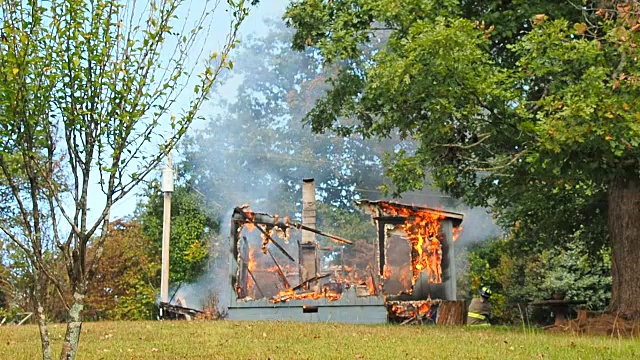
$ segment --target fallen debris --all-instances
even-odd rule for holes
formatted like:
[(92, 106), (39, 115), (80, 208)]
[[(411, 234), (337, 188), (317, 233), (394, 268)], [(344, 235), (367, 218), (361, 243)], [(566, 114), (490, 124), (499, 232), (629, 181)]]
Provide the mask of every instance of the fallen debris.
[(443, 301), (439, 299), (430, 299), (426, 300), (401, 300), (387, 301), (386, 303), (388, 314), (388, 320), (394, 323), (398, 323), (402, 325), (410, 324), (414, 324), (418, 325), (423, 324), (435, 324), (437, 316), (438, 308)]
[(160, 318), (170, 320), (191, 320), (199, 314), (203, 314), (203, 311), (163, 302), (160, 302), (159, 306), (160, 310)]

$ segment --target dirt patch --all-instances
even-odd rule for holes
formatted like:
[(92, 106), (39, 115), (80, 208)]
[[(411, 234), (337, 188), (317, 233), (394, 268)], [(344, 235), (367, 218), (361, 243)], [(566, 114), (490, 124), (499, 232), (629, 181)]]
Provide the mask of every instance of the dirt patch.
[(584, 311), (580, 310), (576, 319), (570, 320), (565, 324), (551, 326), (546, 328), (549, 332), (566, 333), (570, 333), (584, 335), (603, 336), (626, 337), (636, 337), (640, 336), (640, 320), (626, 320), (614, 314), (610, 314)]

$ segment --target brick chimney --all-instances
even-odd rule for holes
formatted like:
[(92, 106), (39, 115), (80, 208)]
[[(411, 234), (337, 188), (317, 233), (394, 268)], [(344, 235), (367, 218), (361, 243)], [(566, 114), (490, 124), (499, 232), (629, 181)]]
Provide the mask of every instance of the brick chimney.
[[(308, 231), (302, 231), (302, 238), (300, 244), (300, 254), (301, 280), (304, 281), (317, 276), (319, 271), (317, 251), (317, 243), (315, 234)], [(311, 228), (316, 228), (316, 211), (315, 186), (313, 178), (304, 178), (302, 188), (302, 224)], [(318, 282), (312, 282), (309, 287), (311, 288)]]

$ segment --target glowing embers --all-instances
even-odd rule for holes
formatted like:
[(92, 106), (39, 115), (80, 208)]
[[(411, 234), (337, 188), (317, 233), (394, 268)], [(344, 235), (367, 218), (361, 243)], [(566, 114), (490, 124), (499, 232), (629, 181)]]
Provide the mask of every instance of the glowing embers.
[(291, 288), (282, 291), (275, 296), (269, 300), (274, 303), (285, 302), (291, 300), (301, 300), (306, 299), (317, 300), (325, 298), (329, 301), (334, 301), (339, 299), (342, 295), (342, 288), (338, 291), (333, 290), (328, 287), (323, 286), (321, 292), (313, 291), (297, 291)]
[[(398, 205), (391, 203), (380, 202), (378, 205), (385, 215), (401, 216), (406, 219), (404, 223), (395, 227), (403, 230), (411, 246), (410, 267), (412, 271), (411, 280), (411, 284), (414, 286), (419, 277), (421, 272), (426, 271), (428, 283), (442, 284), (442, 247), (440, 229), (441, 222), (444, 218), (444, 215), (419, 208), (414, 208), (403, 205)], [(389, 266), (390, 275), (394, 273), (391, 263)]]
[[(246, 267), (247, 276), (246, 291), (237, 291), (238, 300), (249, 301), (261, 299), (266, 299), (273, 303), (280, 303), (292, 300), (319, 300), (324, 299), (330, 302), (340, 299), (346, 290), (353, 289), (357, 297), (376, 295), (380, 291), (381, 283), (374, 275), (373, 267), (359, 269), (357, 259), (355, 266), (330, 265), (322, 268), (322, 274), (303, 281), (300, 274), (300, 269), (297, 263), (291, 262), (284, 256), (275, 252), (271, 253), (271, 247), (266, 255), (259, 251), (261, 245), (257, 239), (243, 236), (243, 247), (247, 246), (240, 252), (247, 254), (248, 261)], [(293, 241), (289, 244), (283, 245), (286, 250), (295, 253), (295, 245)], [(321, 256), (330, 258), (336, 255), (331, 255), (321, 254)], [(242, 268), (239, 268), (239, 278), (242, 278)]]
[(435, 323), (437, 316), (438, 308), (442, 301), (438, 299), (426, 299), (428, 300), (406, 301), (386, 301), (389, 322), (407, 324), (414, 323), (418, 324), (431, 323)]

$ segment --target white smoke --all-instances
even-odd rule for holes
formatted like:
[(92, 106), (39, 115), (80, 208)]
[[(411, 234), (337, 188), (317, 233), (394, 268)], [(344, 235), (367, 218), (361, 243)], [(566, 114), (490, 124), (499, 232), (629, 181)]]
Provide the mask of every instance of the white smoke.
[(463, 208), (458, 211), (464, 214), (464, 218), (462, 224), (462, 230), (457, 241), (464, 245), (468, 245), (472, 243), (479, 242), (503, 236), (503, 230), (496, 224), (494, 219), (487, 208), (475, 207), (473, 208)]
[[(273, 144), (265, 144), (263, 154), (243, 153), (244, 142), (268, 141), (257, 138), (249, 139), (243, 138), (242, 125), (249, 126), (253, 124), (238, 124), (234, 127), (222, 122), (216, 127), (195, 128), (203, 138), (208, 136), (216, 141), (225, 142), (225, 146), (220, 145), (220, 150), (197, 154), (193, 160), (196, 166), (209, 174), (216, 181), (211, 184), (202, 184), (196, 189), (216, 205), (216, 212), (222, 214), (220, 220), (220, 233), (213, 241), (211, 245), (213, 256), (210, 261), (207, 272), (195, 283), (181, 285), (176, 292), (173, 301), (179, 297), (185, 300), (187, 307), (201, 309), (213, 293), (218, 299), (219, 306), (223, 308), (230, 304), (232, 293), (230, 266), (230, 241), (229, 236), (231, 215), (234, 207), (248, 202), (254, 211), (286, 215), (295, 215), (300, 209), (300, 198), (290, 197), (292, 203), (282, 204), (283, 191), (293, 185), (299, 191), (296, 181), (301, 183), (302, 179), (281, 178), (273, 168), (275, 162), (273, 157), (284, 155), (269, 153), (269, 146)], [(464, 213), (463, 229), (459, 241), (465, 244), (483, 240), (500, 234), (499, 229), (485, 209), (456, 206), (456, 202), (437, 192), (408, 193), (399, 202), (431, 207)], [(314, 177), (318, 186), (318, 196), (322, 196), (322, 185), (330, 184), (330, 179), (323, 179), (311, 169), (320, 166), (298, 154), (291, 154), (287, 162), (292, 174)], [(228, 100), (235, 97), (239, 79), (231, 77), (227, 84), (218, 89), (218, 95)], [(362, 198), (381, 199), (382, 195), (374, 188), (357, 190), (362, 193)], [(243, 161), (242, 167), (252, 169), (252, 172), (240, 173), (230, 170), (238, 168), (238, 161)], [(268, 6), (280, 7), (282, 12), (287, 1), (280, 0)], [(216, 105), (213, 116), (220, 115)], [(300, 161), (295, 163), (290, 159), (298, 157)], [(264, 32), (264, 27), (258, 26), (254, 27)], [(325, 159), (330, 167), (331, 159)], [(252, 54), (261, 57), (265, 54)], [(304, 131), (312, 131), (306, 127)], [(237, 68), (243, 65), (238, 63)]]

